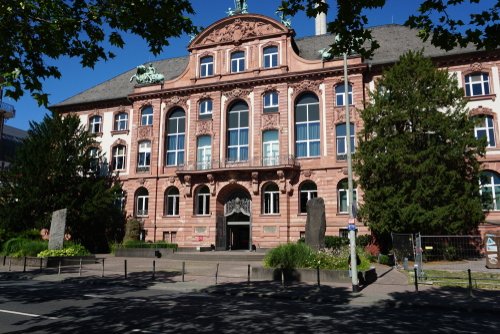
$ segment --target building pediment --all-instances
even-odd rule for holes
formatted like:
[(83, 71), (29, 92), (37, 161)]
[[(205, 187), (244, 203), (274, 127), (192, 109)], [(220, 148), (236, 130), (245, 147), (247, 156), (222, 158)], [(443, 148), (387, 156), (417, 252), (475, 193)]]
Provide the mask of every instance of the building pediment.
[(237, 45), (243, 41), (266, 36), (285, 33), (290, 31), (279, 22), (271, 18), (262, 15), (254, 14), (242, 14), (225, 18), (213, 24), (206, 29), (192, 41), (188, 49), (194, 49), (215, 44), (228, 43), (233, 43)]

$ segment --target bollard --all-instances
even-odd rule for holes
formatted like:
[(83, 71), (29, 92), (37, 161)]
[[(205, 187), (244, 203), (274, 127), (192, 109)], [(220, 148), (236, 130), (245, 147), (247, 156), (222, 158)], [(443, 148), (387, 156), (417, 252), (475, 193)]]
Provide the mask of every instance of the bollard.
[(43, 263), (43, 258), (40, 258), (40, 273), (42, 273)]
[(125, 279), (127, 279), (127, 261), (125, 258), (124, 263), (124, 269)]
[(474, 297), (473, 294), (472, 290), (472, 286), (471, 271), (469, 267), (468, 271), (469, 283), (468, 293), (468, 297)]
[(418, 282), (417, 273), (417, 269), (416, 267), (414, 268), (415, 278), (414, 282), (415, 286), (415, 292), (418, 293)]
[(282, 264), (281, 266), (282, 282), (282, 286), (283, 290), (285, 288), (284, 273), (284, 267)]
[(320, 289), (320, 267), (318, 264), (317, 269), (317, 276), (318, 290)]
[(80, 258), (79, 271), (79, 276), (81, 276), (82, 268), (82, 258)]
[(4, 254), (3, 262), (3, 266), (7, 265), (6, 264), (6, 257)]
[(23, 270), (23, 272), (26, 272), (26, 259), (27, 259), (25, 255), (24, 259)]
[(10, 257), (9, 260), (9, 271), (11, 271), (11, 263), (12, 257)]
[(250, 284), (250, 263), (248, 266), (248, 275), (247, 286), (251, 285)]
[(182, 265), (182, 282), (184, 282), (185, 267), (185, 262), (183, 262)]
[(408, 258), (404, 258), (404, 270), (407, 271), (408, 269)]
[(153, 265), (152, 280), (156, 279), (155, 278), (155, 261), (153, 261)]
[(103, 257), (102, 262), (102, 268), (101, 277), (104, 277), (104, 260), (105, 260)]
[(217, 285), (217, 279), (218, 271), (219, 263), (217, 263), (216, 271), (215, 276), (215, 285)]
[(59, 260), (58, 270), (58, 274), (61, 274), (61, 260)]

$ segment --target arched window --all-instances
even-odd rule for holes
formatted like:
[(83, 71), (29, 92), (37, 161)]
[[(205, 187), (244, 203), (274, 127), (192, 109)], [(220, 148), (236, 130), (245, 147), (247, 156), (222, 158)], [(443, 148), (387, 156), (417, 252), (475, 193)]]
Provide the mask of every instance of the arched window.
[(495, 141), (494, 126), (493, 117), (491, 116), (480, 115), (478, 116), (481, 120), (479, 124), (475, 125), (475, 135), (477, 139), (481, 139), (485, 135), (488, 143), (488, 147), (495, 147), (496, 145)]
[(317, 187), (315, 183), (313, 182), (306, 182), (301, 186), (300, 191), (300, 213), (307, 213), (307, 203), (310, 199), (318, 197), (317, 196)]
[(201, 66), (200, 73), (200, 77), (205, 77), (214, 75), (213, 74), (213, 57), (209, 56), (210, 57), (205, 57), (201, 59)]
[(138, 161), (138, 165), (137, 172), (140, 173), (145, 172), (149, 172), (150, 168), (151, 145), (151, 141), (144, 141), (139, 144)]
[[(337, 161), (347, 161), (347, 143), (346, 124), (341, 124), (336, 126), (337, 151)], [(350, 135), (351, 153), (355, 153), (355, 138), (354, 125), (350, 123)]]
[(198, 138), (198, 142), (197, 163), (197, 170), (207, 170), (211, 168), (211, 136), (203, 136)]
[(167, 193), (166, 208), (166, 215), (169, 216), (175, 216), (179, 215), (179, 190), (175, 187), (171, 187)]
[(199, 190), (197, 196), (197, 215), (209, 215), (210, 213), (210, 192), (208, 187), (206, 186), (202, 186)]
[(93, 172), (97, 172), (99, 167), (99, 155), (100, 153), (99, 148), (98, 148), (95, 147), (90, 149), (90, 153), (89, 153), (91, 161), (90, 164), (90, 171)]
[(279, 214), (279, 190), (278, 186), (274, 183), (270, 183), (264, 187), (264, 214)]
[(232, 73), (243, 72), (245, 69), (245, 63), (244, 65), (245, 59), (245, 53), (243, 52), (236, 52), (232, 54), (231, 55), (231, 71)]
[(278, 94), (276, 93), (269, 93), (264, 96), (264, 108), (263, 112), (265, 113), (278, 112), (279, 108), (278, 99)]
[(319, 100), (314, 94), (308, 94), (302, 96), (297, 102), (295, 106), (296, 145), (296, 153), (297, 157), (309, 157), (320, 156), (320, 131)]
[(475, 74), (467, 75), (465, 77), (465, 86), (466, 96), (474, 96), (485, 95), (490, 94), (489, 87), (489, 79), (488, 74), (480, 73)]
[(211, 119), (212, 117), (212, 106), (213, 104), (211, 100), (206, 100), (200, 103), (200, 108), (199, 119)]
[[(341, 213), (349, 213), (349, 205), (350, 207), (348, 192), (348, 181), (349, 180), (345, 179), (341, 181), (340, 181), (338, 185), (338, 212)], [(357, 190), (353, 184), (354, 189), (353, 190), (353, 200), (356, 204), (357, 206)]]
[(121, 145), (120, 145), (113, 147), (113, 157), (112, 166), (113, 170), (124, 170), (125, 168), (125, 158), (126, 150), (125, 146)]
[(481, 174), (480, 187), (480, 193), (482, 200), (483, 205), (485, 210), (492, 211), (496, 211), (500, 210), (500, 177), (496, 173), (488, 172), (484, 172)]
[[(344, 106), (345, 104), (345, 87), (342, 83), (342, 85), (340, 85), (335, 88), (336, 100), (336, 105), (339, 106)], [(349, 105), (353, 105), (353, 99), (352, 86), (348, 84), (348, 88), (349, 92), (348, 91), (349, 99)]]
[(241, 101), (232, 105), (228, 115), (228, 152), (227, 156), (229, 161), (233, 162), (238, 161), (248, 161), (248, 130), (249, 109), (247, 103)]
[(267, 131), (263, 133), (263, 166), (274, 166), (279, 164), (279, 132), (276, 130), (270, 130), (272, 131)]
[(100, 116), (96, 116), (92, 118), (91, 118), (90, 122), (89, 131), (91, 133), (101, 133), (102, 127), (102, 117)]
[(168, 119), (167, 134), (167, 165), (175, 166), (184, 163), (184, 155), (185, 133), (185, 113), (183, 109), (179, 108), (171, 113)]
[(148, 215), (148, 206), (149, 194), (147, 190), (148, 189), (143, 188), (142, 187), (138, 193), (137, 200), (137, 216), (139, 217)]
[(116, 131), (120, 131), (127, 130), (128, 124), (128, 115), (129, 114), (123, 113), (115, 116), (115, 126), (114, 130)]
[(275, 46), (271, 46), (273, 47), (268, 47), (264, 49), (264, 68), (268, 68), (277, 67), (278, 65), (278, 48)]
[(142, 110), (141, 115), (141, 125), (144, 126), (148, 125), (152, 125), (153, 119), (153, 108), (149, 107)]

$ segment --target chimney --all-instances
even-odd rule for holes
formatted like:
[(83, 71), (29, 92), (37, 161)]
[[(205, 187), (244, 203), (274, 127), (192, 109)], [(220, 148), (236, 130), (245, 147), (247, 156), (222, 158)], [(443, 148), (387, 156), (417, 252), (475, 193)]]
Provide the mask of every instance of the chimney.
[[(317, 15), (315, 19), (315, 35), (319, 35), (326, 34), (326, 15), (325, 13), (321, 13)], [(327, 2), (325, 1), (327, 0), (322, 0), (323, 3)], [(318, 7), (318, 5), (315, 6)]]

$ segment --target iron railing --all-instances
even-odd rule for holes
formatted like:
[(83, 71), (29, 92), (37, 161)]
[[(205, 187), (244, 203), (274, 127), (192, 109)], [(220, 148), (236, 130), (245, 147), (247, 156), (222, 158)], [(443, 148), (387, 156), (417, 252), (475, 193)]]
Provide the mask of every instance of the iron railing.
[(0, 102), (0, 109), (4, 110), (8, 112), (11, 112), (14, 116), (15, 118), (15, 110), (14, 106), (4, 102)]
[(234, 168), (236, 169), (248, 167), (261, 167), (284, 166), (293, 166), (300, 167), (300, 165), (297, 158), (292, 155), (281, 155), (274, 157), (250, 157), (244, 160), (237, 160), (233, 158), (219, 159), (215, 159), (203, 162), (188, 162), (177, 165), (177, 171), (196, 171), (203, 170), (226, 169), (230, 169)]
[(338, 162), (343, 161), (347, 161), (347, 154), (337, 154), (337, 160)]

